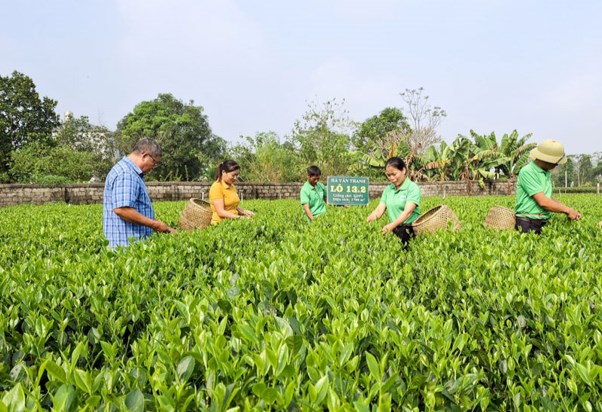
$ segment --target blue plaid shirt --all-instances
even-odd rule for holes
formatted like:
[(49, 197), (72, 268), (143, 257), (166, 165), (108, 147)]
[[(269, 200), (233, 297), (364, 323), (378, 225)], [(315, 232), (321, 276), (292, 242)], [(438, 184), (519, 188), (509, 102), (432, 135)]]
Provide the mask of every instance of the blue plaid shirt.
[(107, 176), (105, 185), (103, 207), (103, 230), (110, 247), (122, 246), (128, 246), (130, 238), (137, 240), (144, 239), (152, 234), (153, 230), (149, 227), (128, 222), (117, 215), (113, 210), (122, 207), (131, 207), (146, 217), (154, 219), (154, 210), (143, 179), (145, 173), (132, 161), (128, 157), (124, 158), (114, 165)]

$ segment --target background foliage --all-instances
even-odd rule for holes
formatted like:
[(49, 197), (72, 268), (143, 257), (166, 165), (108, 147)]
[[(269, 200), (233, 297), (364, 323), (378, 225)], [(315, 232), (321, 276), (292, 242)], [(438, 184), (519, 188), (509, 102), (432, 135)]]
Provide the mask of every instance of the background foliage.
[(8, 179), (8, 172), (11, 166), (11, 154), (16, 150), (30, 143), (41, 142), (49, 142), (52, 131), (59, 125), (58, 115), (54, 112), (57, 102), (47, 97), (40, 98), (31, 78), (14, 70), (11, 76), (4, 77), (0, 75), (0, 181)]
[[(45, 183), (71, 183), (103, 180), (111, 166), (122, 156), (129, 153), (137, 140), (144, 136), (156, 139), (163, 147), (163, 159), (150, 178), (160, 180), (213, 180), (218, 163), (228, 158), (238, 161), (242, 169), (241, 180), (262, 182), (304, 181), (306, 168), (313, 164), (320, 167), (324, 175), (361, 175), (377, 181), (384, 181), (383, 172), (384, 163), (391, 156), (402, 156), (409, 166), (409, 175), (414, 180), (462, 180), (513, 179), (528, 160), (528, 156), (535, 143), (529, 143), (532, 134), (521, 135), (515, 130), (498, 137), (494, 133), (482, 134), (472, 130), (466, 135), (459, 135), (453, 140), (443, 140), (436, 129), (448, 115), (442, 107), (432, 105), (423, 88), (407, 89), (400, 94), (400, 107), (387, 107), (362, 122), (350, 119), (344, 100), (309, 101), (306, 111), (293, 123), (290, 133), (280, 136), (271, 131), (259, 131), (253, 136), (242, 136), (235, 144), (213, 134), (203, 107), (195, 105), (193, 101), (185, 103), (168, 93), (160, 93), (156, 99), (139, 103), (119, 122), (114, 132), (101, 125), (92, 125), (87, 117), (67, 115), (62, 123), (54, 111), (57, 102), (46, 97), (39, 98), (32, 79), (16, 71), (10, 77), (0, 77), (0, 182)], [(602, 165), (599, 154), (569, 155), (570, 162), (554, 171), (557, 186), (580, 187), (593, 186), (602, 179)]]
[(225, 141), (212, 134), (207, 118), (201, 106), (195, 106), (193, 100), (186, 104), (176, 99), (170, 94), (160, 94), (155, 100), (143, 102), (137, 105), (131, 113), (127, 115), (118, 123), (116, 133), (117, 146), (122, 153), (130, 153), (133, 147), (138, 140), (144, 137), (155, 139), (162, 146), (163, 154), (161, 162), (157, 167), (155, 175), (160, 180), (196, 180), (205, 175), (209, 172), (208, 163), (215, 163), (225, 149)]

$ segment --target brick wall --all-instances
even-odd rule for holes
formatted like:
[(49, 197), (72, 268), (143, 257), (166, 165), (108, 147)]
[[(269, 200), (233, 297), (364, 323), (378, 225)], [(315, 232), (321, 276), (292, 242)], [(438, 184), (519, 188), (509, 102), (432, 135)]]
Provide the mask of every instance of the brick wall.
[[(0, 185), (0, 207), (21, 204), (41, 204), (51, 202), (63, 202), (77, 204), (102, 203), (104, 184), (100, 183), (91, 183), (53, 187), (49, 186), (36, 185), (6, 184)], [(476, 182), (418, 182), (423, 196), (437, 196), (486, 195), (509, 195), (514, 194), (516, 181), (500, 181), (487, 183), (482, 187)], [(165, 201), (184, 200), (194, 197), (207, 199), (210, 183), (198, 182), (147, 182), (150, 197), (155, 201)], [(240, 199), (281, 199), (298, 198), (302, 183), (239, 183), (237, 186)], [(386, 185), (385, 183), (370, 184), (369, 193), (371, 198), (379, 197)]]

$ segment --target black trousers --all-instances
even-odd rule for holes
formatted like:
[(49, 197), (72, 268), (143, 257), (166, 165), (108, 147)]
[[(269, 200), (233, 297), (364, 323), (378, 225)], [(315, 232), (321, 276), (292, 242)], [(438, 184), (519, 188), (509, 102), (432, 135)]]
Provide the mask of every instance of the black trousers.
[(545, 219), (534, 219), (523, 217), (516, 217), (515, 222), (515, 229), (519, 230), (523, 233), (533, 232), (539, 235), (541, 234), (542, 229), (548, 221)]
[(400, 238), (401, 241), (404, 248), (405, 249), (407, 249), (409, 244), (410, 239), (415, 237), (415, 234), (412, 226), (411, 225), (401, 224), (394, 229), (393, 232), (396, 236)]

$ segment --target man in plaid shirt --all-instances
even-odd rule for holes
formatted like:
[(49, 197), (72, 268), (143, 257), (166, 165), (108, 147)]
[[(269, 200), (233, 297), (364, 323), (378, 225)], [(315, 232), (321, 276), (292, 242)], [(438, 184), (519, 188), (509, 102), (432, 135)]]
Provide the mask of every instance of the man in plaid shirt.
[(149, 172), (160, 162), (162, 153), (159, 145), (152, 140), (144, 138), (138, 141), (131, 153), (115, 164), (107, 176), (105, 185), (103, 207), (103, 231), (109, 242), (109, 247), (128, 246), (131, 240), (138, 240), (143, 239), (151, 235), (153, 231), (161, 233), (175, 233), (175, 230), (164, 223), (155, 219), (154, 210), (143, 179), (145, 173)]

